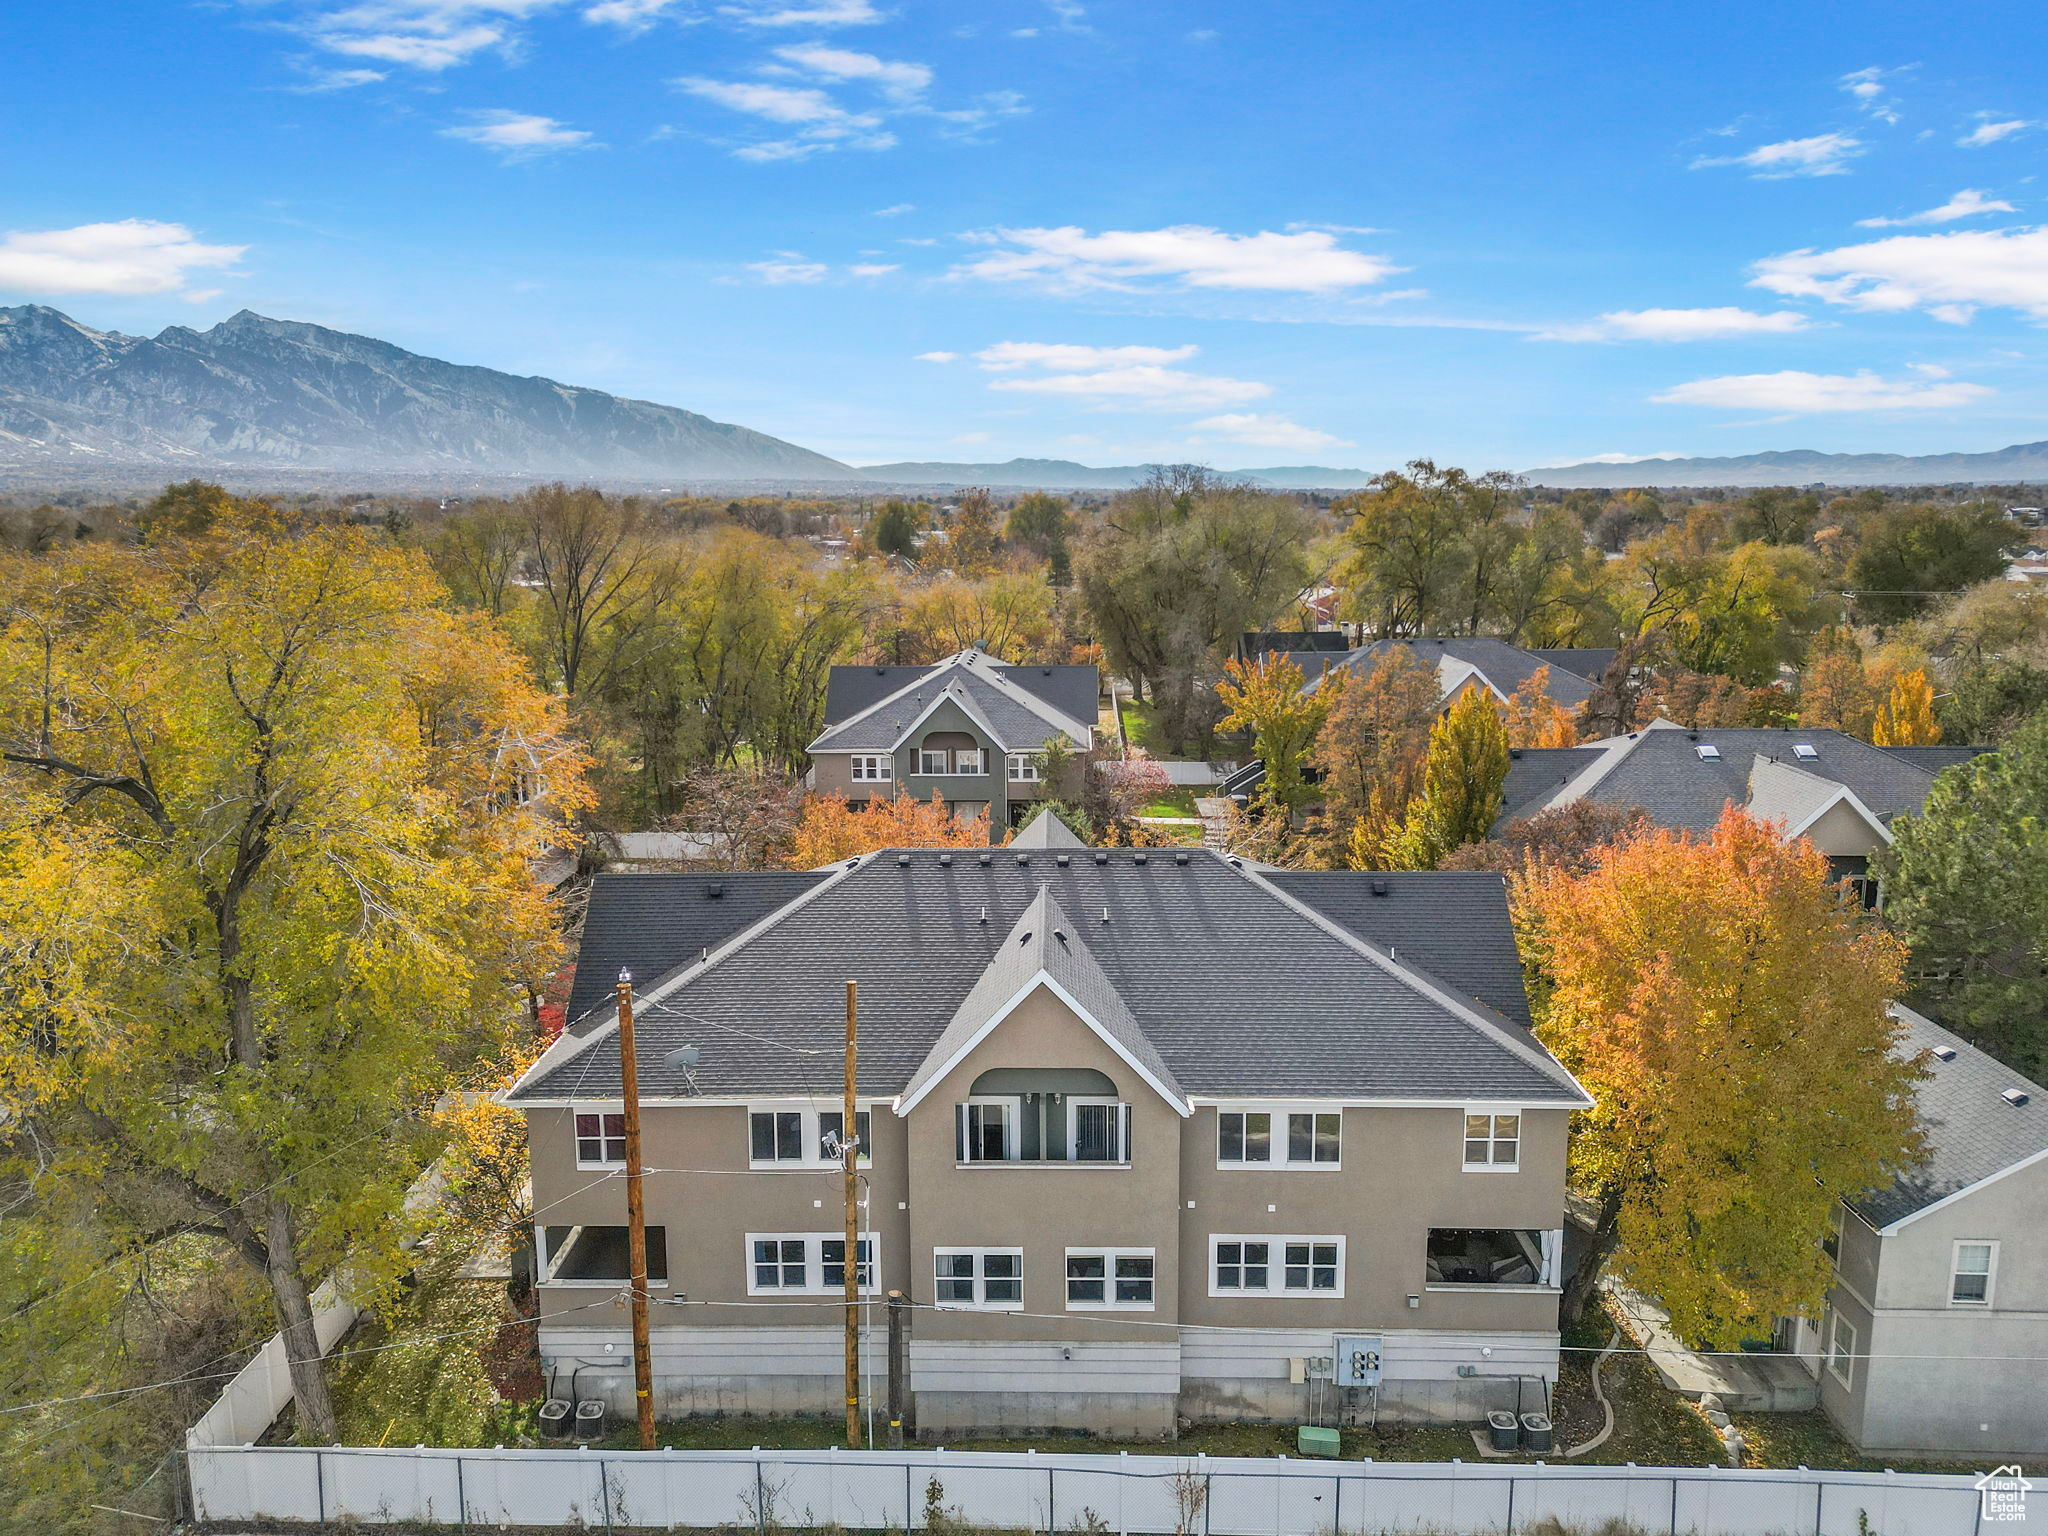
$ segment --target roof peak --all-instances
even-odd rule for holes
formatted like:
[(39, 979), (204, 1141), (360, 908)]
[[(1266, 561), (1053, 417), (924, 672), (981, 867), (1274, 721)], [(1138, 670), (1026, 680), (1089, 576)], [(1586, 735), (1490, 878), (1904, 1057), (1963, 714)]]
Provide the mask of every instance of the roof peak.
[(1031, 849), (1084, 849), (1089, 846), (1049, 807), (1040, 810), (1012, 840), (1009, 847)]

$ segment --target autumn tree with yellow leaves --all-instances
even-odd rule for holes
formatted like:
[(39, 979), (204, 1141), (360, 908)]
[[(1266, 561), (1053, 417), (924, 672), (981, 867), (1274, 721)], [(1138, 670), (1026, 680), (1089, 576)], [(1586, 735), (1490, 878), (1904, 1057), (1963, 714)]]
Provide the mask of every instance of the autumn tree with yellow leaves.
[(1922, 746), (1939, 744), (1942, 738), (1941, 728), (1934, 718), (1932, 686), (1924, 669), (1913, 669), (1899, 674), (1894, 680), (1890, 691), (1876, 711), (1870, 740), (1877, 746)]
[(1666, 1306), (1681, 1337), (1723, 1350), (1768, 1331), (1772, 1318), (1816, 1311), (1831, 1277), (1823, 1246), (1839, 1204), (1887, 1185), (1919, 1155), (1911, 1093), (1920, 1069), (1892, 1054), (1901, 1028), (1885, 1009), (1900, 980), (1904, 946), (1842, 899), (1825, 855), (1731, 808), (1705, 837), (1653, 829), (1602, 848), (1588, 871), (1557, 864), (1532, 870), (1518, 885), (1517, 920), (1542, 982), (1541, 1037), (1596, 1101), (1576, 1118), (1569, 1163), (1571, 1185), (1593, 1214), (1593, 1242), (1564, 1299), (1566, 1319), (1577, 1316), (1605, 1270)]
[(1306, 691), (1303, 670), (1284, 653), (1275, 653), (1253, 663), (1229, 659), (1217, 692), (1229, 711), (1218, 728), (1251, 733), (1253, 754), (1263, 764), (1264, 774), (1253, 803), (1261, 813), (1287, 817), (1304, 806), (1310, 795), (1302, 767), (1330, 710), (1332, 694), (1329, 690)]
[[(201, 524), (156, 530), (145, 548), (90, 545), (0, 564), (0, 1101), (7, 1125), (0, 1178), (17, 1195), (0, 1238), (0, 1358), (42, 1358), (45, 1382), (103, 1381), (108, 1317), (161, 1272), (237, 1263), (261, 1279), (288, 1350), (301, 1441), (328, 1441), (336, 1424), (313, 1327), (312, 1288), (344, 1263), (369, 1298), (402, 1272), (403, 1193), (439, 1140), (429, 1108), (441, 1090), (526, 1027), (522, 998), (557, 958), (556, 918), (529, 865), (582, 804), (583, 755), (563, 734), (562, 714), (488, 616), (452, 614), (424, 558), (363, 529), (280, 530), (261, 508), (229, 506)], [(47, 1347), (70, 1323), (93, 1318), (60, 1362)]]

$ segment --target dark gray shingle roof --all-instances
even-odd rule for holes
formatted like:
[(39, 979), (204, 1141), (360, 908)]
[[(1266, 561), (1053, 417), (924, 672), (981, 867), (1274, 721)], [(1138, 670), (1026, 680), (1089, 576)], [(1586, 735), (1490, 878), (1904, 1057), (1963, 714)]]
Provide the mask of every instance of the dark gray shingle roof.
[(783, 906), (826, 878), (819, 872), (772, 871), (768, 872), (599, 874), (592, 882), (567, 1015), (572, 1025), (600, 1007), (609, 1009), (621, 969), (630, 970), (641, 988)]
[[(1657, 825), (1673, 829), (1711, 829), (1728, 803), (1748, 804), (1752, 766), (1758, 756), (1788, 762), (1804, 773), (1845, 785), (1882, 821), (1920, 808), (1932, 783), (1933, 773), (1914, 762), (1834, 730), (1800, 728), (1687, 730), (1663, 723), (1577, 752), (1612, 751), (1613, 762), (1581, 796), (1597, 803), (1641, 807)], [(1513, 796), (1520, 792), (1511, 766), (1508, 815), (1525, 815), (1539, 809), (1555, 790), (1517, 802)], [(1718, 759), (1702, 759), (1697, 749), (1704, 744), (1718, 748)], [(1803, 743), (1816, 749), (1811, 759), (1796, 755), (1795, 746)]]
[[(1169, 850), (1037, 853), (998, 848), (987, 853), (919, 851), (873, 855), (819, 887), (721, 958), (642, 989), (643, 1084), (652, 1097), (685, 1089), (661, 1063), (666, 1051), (687, 1043), (703, 1049), (696, 1079), (704, 1095), (835, 1093), (845, 980), (860, 982), (862, 1092), (894, 1095), (910, 1080), (1041, 886), (1071, 919), (1094, 961), (1182, 1089), (1198, 1095), (1512, 1099), (1532, 1103), (1578, 1104), (1583, 1094), (1518, 1024), (1476, 1007), (1460, 1008), (1330, 932), (1259, 880), (1210, 851), (1189, 851), (1184, 865)], [(615, 1094), (619, 1083), (615, 1031), (600, 1029), (578, 1053), (545, 1060), (512, 1100)]]
[[(1891, 1005), (1906, 1030), (1898, 1052), (1908, 1057), (1941, 1049), (1955, 1052), (1951, 1059), (1925, 1058), (1931, 1075), (1917, 1087), (1917, 1111), (1932, 1152), (1929, 1161), (1885, 1190), (1854, 1203), (1855, 1210), (1875, 1227), (1885, 1227), (2048, 1149), (2048, 1092), (1928, 1018), (1901, 1004)], [(2001, 1096), (2014, 1088), (2028, 1096), (2026, 1104), (2014, 1105)]]
[[(1097, 716), (1100, 693), (1100, 670), (1093, 666), (1032, 666), (997, 664), (995, 670), (1067, 715), (1088, 723)], [(824, 723), (828, 727), (843, 721), (935, 670), (930, 666), (834, 666), (828, 678)]]
[(1511, 694), (1546, 664), (1550, 667), (1545, 691), (1552, 700), (1567, 708), (1576, 708), (1590, 698), (1593, 688), (1587, 678), (1561, 665), (1550, 663), (1530, 650), (1488, 637), (1417, 638), (1375, 640), (1334, 659), (1336, 665), (1359, 671), (1370, 670), (1380, 656), (1395, 648), (1404, 648), (1432, 668), (1439, 668), (1446, 658), (1477, 668), (1502, 694)]
[(1576, 775), (1599, 760), (1601, 750), (1591, 747), (1513, 749), (1504, 788), (1502, 822), (1534, 812)]
[(1009, 676), (1015, 670), (990, 665), (976, 653), (963, 653), (921, 674), (915, 685), (839, 724), (829, 726), (810, 744), (812, 752), (891, 751), (909, 728), (942, 696), (952, 695), (986, 722), (1000, 746), (1017, 751), (1035, 750), (1063, 733), (1079, 748), (1096, 720), (1093, 710), (1077, 718), (1068, 716)]
[(1292, 896), (1371, 943), (1393, 951), (1402, 962), (1411, 962), (1451, 987), (1526, 1027), (1533, 1022), (1501, 875), (1462, 871), (1388, 872), (1274, 870), (1264, 876)]

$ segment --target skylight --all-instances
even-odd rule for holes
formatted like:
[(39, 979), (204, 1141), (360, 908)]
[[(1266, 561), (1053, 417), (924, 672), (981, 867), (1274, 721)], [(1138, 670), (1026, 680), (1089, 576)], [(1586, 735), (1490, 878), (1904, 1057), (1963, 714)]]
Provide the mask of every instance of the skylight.
[(1717, 745), (1702, 743), (1696, 746), (1696, 753), (1702, 761), (1719, 761), (1722, 756)]
[(1819, 754), (1817, 748), (1809, 743), (1795, 743), (1793, 749), (1796, 757), (1803, 760), (1816, 760)]

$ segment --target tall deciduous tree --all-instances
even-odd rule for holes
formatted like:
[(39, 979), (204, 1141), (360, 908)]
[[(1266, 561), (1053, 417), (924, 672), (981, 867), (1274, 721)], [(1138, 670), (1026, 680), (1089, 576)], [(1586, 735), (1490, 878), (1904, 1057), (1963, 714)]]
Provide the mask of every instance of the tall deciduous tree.
[(1877, 746), (1921, 746), (1939, 744), (1942, 732), (1934, 717), (1932, 686), (1926, 672), (1918, 668), (1902, 672), (1894, 679), (1889, 693), (1876, 712), (1870, 740)]
[(1258, 791), (1258, 804), (1268, 813), (1287, 816), (1302, 808), (1310, 794), (1302, 773), (1303, 764), (1329, 712), (1332, 696), (1328, 690), (1305, 693), (1302, 669), (1283, 653), (1276, 653), (1250, 665), (1232, 658), (1218, 692), (1229, 710), (1220, 728), (1251, 732), (1253, 752), (1264, 766), (1264, 777)]
[(1919, 1147), (1910, 1095), (1919, 1068), (1890, 1054), (1900, 1030), (1885, 1008), (1900, 979), (1902, 946), (1840, 900), (1826, 857), (1731, 808), (1706, 838), (1655, 830), (1605, 848), (1586, 874), (1554, 866), (1520, 883), (1517, 903), (1524, 941), (1545, 982), (1540, 1035), (1597, 1102), (1579, 1116), (1569, 1155), (1571, 1184), (1593, 1211), (1593, 1242), (1565, 1297), (1566, 1318), (1577, 1316), (1605, 1268), (1664, 1304), (1683, 1338), (1723, 1350), (1767, 1331), (1774, 1317), (1817, 1310), (1831, 1275), (1822, 1247), (1838, 1204), (1883, 1186), (1912, 1163)]
[(1509, 697), (1505, 712), (1505, 723), (1510, 747), (1540, 749), (1570, 747), (1577, 744), (1578, 736), (1574, 715), (1549, 695), (1550, 668), (1545, 664), (1536, 669)]
[(1893, 843), (1874, 863), (1886, 893), (1886, 916), (1911, 945), (1918, 988), (1949, 1026), (2032, 1078), (2048, 1077), (2048, 710), (2043, 710), (2012, 734), (1995, 754), (1980, 756), (1940, 773), (1920, 813), (1895, 818)]
[[(1348, 840), (1357, 824), (1376, 812), (1376, 824), (1382, 833), (1397, 825), (1416, 787), (1440, 700), (1437, 672), (1405, 646), (1388, 647), (1368, 668), (1335, 670), (1328, 674), (1319, 691), (1337, 691), (1309, 761), (1321, 774), (1325, 821), (1339, 840)], [(1354, 867), (1377, 867), (1382, 861), (1369, 851)]]
[(842, 795), (812, 796), (804, 804), (792, 837), (787, 863), (794, 869), (810, 869), (869, 852), (887, 848), (987, 847), (991, 822), (987, 809), (970, 818), (957, 817), (948, 808), (942, 795), (935, 790), (931, 799), (925, 802), (903, 794), (853, 805)]
[(1879, 702), (1866, 670), (1861, 648), (1852, 631), (1844, 627), (1832, 627), (1822, 630), (1812, 642), (1800, 680), (1798, 724), (1806, 727), (1835, 729), (1867, 740)]
[(165, 538), (142, 550), (89, 549), (0, 569), (0, 759), (0, 1101), (8, 1128), (0, 1162), (31, 1198), (10, 1212), (0, 1246), (48, 1245), (40, 1286), (114, 1300), (167, 1242), (199, 1239), (262, 1275), (287, 1346), (303, 1439), (321, 1441), (335, 1428), (309, 1304), (312, 1285), (342, 1262), (369, 1288), (397, 1273), (400, 1199), (432, 1137), (422, 1113), (451, 1075), (498, 1046), (518, 1020), (516, 984), (545, 975), (556, 942), (552, 911), (528, 870), (558, 814), (579, 808), (581, 755), (563, 738), (561, 712), (487, 618), (450, 616), (423, 558), (359, 530), (325, 529), (277, 540), (229, 510), (197, 538)]
[(1393, 867), (1431, 870), (1454, 848), (1485, 839), (1503, 807), (1503, 791), (1510, 761), (1507, 732), (1491, 693), (1476, 686), (1466, 688), (1432, 729), (1420, 791), (1410, 806), (1388, 851)]
[(1997, 577), (2004, 569), (2005, 551), (2022, 537), (1996, 504), (1985, 502), (1951, 510), (1922, 504), (1895, 508), (1870, 519), (1848, 565), (1848, 575), (1859, 620), (1882, 625), (1909, 619), (1928, 611), (1940, 597)]

